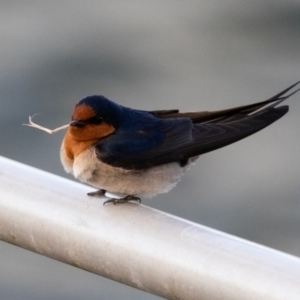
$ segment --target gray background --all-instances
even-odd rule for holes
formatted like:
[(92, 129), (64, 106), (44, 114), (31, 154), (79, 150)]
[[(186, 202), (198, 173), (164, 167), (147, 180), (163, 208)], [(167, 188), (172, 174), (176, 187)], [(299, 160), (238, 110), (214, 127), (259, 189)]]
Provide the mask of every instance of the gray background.
[[(102, 94), (123, 105), (141, 109), (158, 109), (179, 108), (184, 111), (222, 109), (266, 99), (300, 79), (300, 0), (196, 1), (125, 1), (57, 1), (0, 1), (0, 102), (0, 154), (50, 172), (66, 177), (59, 160), (59, 148), (64, 133), (60, 132), (52, 136), (37, 130), (21, 126), (33, 113), (42, 112), (34, 120), (51, 129), (69, 122), (75, 103), (88, 94)], [(300, 256), (300, 167), (300, 93), (288, 100), (291, 112), (282, 119), (263, 131), (240, 142), (203, 156), (183, 178), (180, 184), (169, 193), (149, 200), (144, 199), (143, 203), (193, 221), (296, 255)], [(4, 243), (0, 243), (0, 299), (157, 299), (159, 298)]]

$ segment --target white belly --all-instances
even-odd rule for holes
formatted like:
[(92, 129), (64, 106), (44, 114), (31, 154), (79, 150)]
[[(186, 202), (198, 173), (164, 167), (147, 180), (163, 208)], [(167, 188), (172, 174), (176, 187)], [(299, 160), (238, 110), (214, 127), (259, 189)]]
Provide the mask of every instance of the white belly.
[(61, 149), (61, 159), (66, 171), (68, 172), (72, 172), (76, 178), (83, 182), (91, 185), (99, 189), (104, 189), (112, 193), (118, 193), (128, 195), (153, 196), (160, 193), (165, 193), (174, 188), (191, 163), (192, 163), (199, 157), (191, 158), (189, 162), (185, 167), (181, 167), (178, 162), (170, 163), (142, 170), (127, 170), (120, 168), (110, 166), (101, 162), (96, 156), (95, 152), (91, 149), (89, 149), (77, 156), (74, 161), (66, 160), (63, 149)]

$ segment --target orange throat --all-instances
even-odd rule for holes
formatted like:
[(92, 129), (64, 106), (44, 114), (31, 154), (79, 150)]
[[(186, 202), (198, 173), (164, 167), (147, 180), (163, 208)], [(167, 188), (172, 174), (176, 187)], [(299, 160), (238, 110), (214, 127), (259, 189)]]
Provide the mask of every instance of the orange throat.
[(68, 132), (67, 132), (63, 142), (64, 146), (65, 153), (68, 158), (72, 160), (80, 154), (89, 148), (94, 144), (96, 143), (98, 139), (85, 140), (79, 141), (81, 140), (77, 140), (71, 135), (69, 129)]
[(63, 142), (65, 152), (67, 157), (72, 160), (76, 157), (81, 153), (89, 148), (103, 138), (107, 137), (115, 131), (115, 128), (111, 125), (110, 125), (104, 123), (97, 126), (87, 126), (83, 129), (74, 127), (69, 127)]

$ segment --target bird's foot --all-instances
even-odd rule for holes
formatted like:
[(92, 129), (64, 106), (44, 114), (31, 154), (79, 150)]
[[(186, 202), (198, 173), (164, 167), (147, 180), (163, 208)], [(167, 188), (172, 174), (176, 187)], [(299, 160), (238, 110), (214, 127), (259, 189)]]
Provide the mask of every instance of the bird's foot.
[(105, 196), (106, 190), (102, 189), (99, 189), (98, 191), (87, 193), (88, 196), (92, 196), (94, 197), (96, 196), (101, 196), (99, 197), (104, 196)]
[(141, 203), (141, 199), (139, 197), (132, 195), (128, 195), (123, 198), (112, 198), (104, 202), (103, 205), (107, 204), (108, 203), (113, 203), (114, 205), (117, 204), (122, 203), (126, 203), (130, 201), (134, 201), (140, 204)]

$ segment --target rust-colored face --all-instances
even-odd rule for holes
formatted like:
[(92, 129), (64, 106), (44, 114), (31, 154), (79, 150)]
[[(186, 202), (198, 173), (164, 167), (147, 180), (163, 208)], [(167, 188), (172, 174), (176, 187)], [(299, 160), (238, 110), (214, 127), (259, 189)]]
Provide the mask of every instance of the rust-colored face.
[(77, 120), (84, 121), (89, 119), (95, 116), (96, 116), (95, 112), (92, 107), (89, 106), (85, 104), (81, 104), (81, 105), (76, 106), (73, 113), (72, 120)]
[(63, 142), (64, 144), (65, 152), (68, 158), (73, 159), (78, 155), (89, 148), (101, 139), (113, 133), (115, 129), (112, 125), (105, 123), (102, 118), (97, 116), (93, 109), (89, 105), (83, 104), (75, 107), (71, 122)]
[[(97, 118), (95, 111), (89, 106), (85, 104), (75, 106), (75, 109), (72, 117), (72, 121), (69, 127), (68, 132), (75, 140), (80, 141), (95, 140), (103, 138), (113, 133), (116, 129), (111, 125), (106, 123), (102, 120)], [(76, 126), (76, 121), (78, 122)]]

